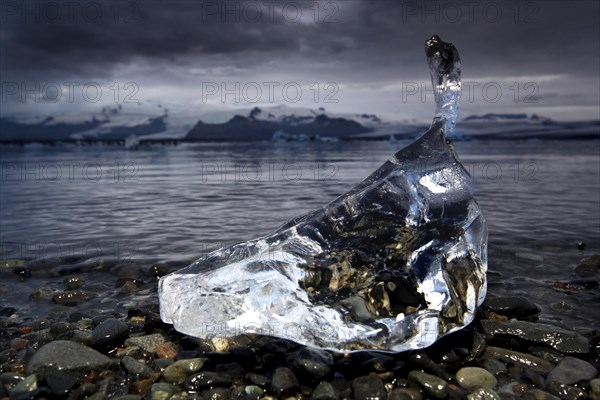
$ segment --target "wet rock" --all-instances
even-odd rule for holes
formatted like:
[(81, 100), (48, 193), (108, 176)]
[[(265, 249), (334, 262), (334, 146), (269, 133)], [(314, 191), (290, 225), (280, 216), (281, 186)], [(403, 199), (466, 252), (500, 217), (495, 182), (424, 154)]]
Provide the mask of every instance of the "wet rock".
[(24, 280), (29, 278), (33, 275), (32, 274), (29, 268), (25, 266), (22, 265), (16, 266), (12, 269), (13, 273), (19, 276), (20, 280)]
[(521, 366), (521, 367), (528, 368), (541, 373), (548, 373), (555, 367), (552, 363), (535, 356), (528, 354), (515, 351), (492, 346), (487, 346), (483, 356), (484, 359), (495, 359)]
[(529, 352), (534, 355), (551, 362), (557, 364), (564, 358), (563, 354), (551, 348), (544, 347), (533, 346), (529, 348)]
[(22, 380), (25, 378), (22, 374), (11, 372), (3, 372), (1, 373), (0, 374), (0, 382), (4, 384), (12, 385), (16, 385), (17, 384)]
[(258, 386), (254, 385), (249, 385), (244, 387), (244, 392), (249, 400), (258, 400), (264, 393), (264, 389)]
[(431, 396), (437, 398), (445, 398), (448, 393), (448, 385), (446, 381), (438, 377), (416, 370), (414, 370), (409, 373), (409, 378), (415, 381)]
[(280, 396), (293, 393), (297, 389), (299, 388), (299, 384), (297, 379), (294, 373), (288, 368), (284, 367), (280, 367), (275, 370), (271, 379), (271, 388), (274, 393)]
[(102, 348), (106, 348), (120, 344), (127, 338), (129, 331), (129, 326), (125, 323), (117, 319), (111, 318), (102, 322), (92, 330), (92, 343), (95, 347)]
[(559, 384), (558, 382), (550, 382), (547, 387), (547, 390), (551, 393), (558, 396), (563, 400), (567, 400), (586, 399), (587, 395), (582, 389), (577, 387)]
[(473, 357), (477, 357), (482, 354), (485, 348), (486, 344), (486, 342), (482, 335), (477, 332), (474, 332), (473, 335), (472, 346), (470, 351), (470, 355)]
[(600, 272), (600, 255), (594, 255), (584, 260), (575, 268), (575, 272), (578, 276), (583, 277), (592, 277)]
[(352, 296), (348, 298), (341, 301), (340, 302), (343, 306), (349, 310), (352, 318), (357, 321), (362, 322), (374, 319), (375, 316), (369, 312), (365, 302), (361, 297), (357, 296)]
[(55, 294), (52, 298), (53, 302), (63, 305), (68, 306), (75, 306), (90, 299), (91, 295), (82, 291), (75, 290), (73, 291), (66, 291)]
[(166, 341), (160, 332), (155, 334), (148, 335), (142, 336), (132, 337), (128, 338), (125, 342), (126, 347), (136, 346), (141, 348), (145, 351), (152, 354), (156, 352), (157, 347)]
[(11, 392), (11, 397), (20, 398), (26, 394), (35, 391), (37, 388), (37, 376), (34, 374), (28, 376), (23, 379), (15, 386)]
[(150, 391), (150, 400), (168, 400), (175, 392), (175, 388), (170, 384), (160, 382), (162, 383), (155, 383), (151, 386)]
[(594, 366), (587, 362), (573, 357), (566, 357), (548, 374), (547, 379), (548, 382), (555, 382), (566, 385), (571, 385), (579, 382), (586, 381), (596, 377), (598, 373)]
[(49, 327), (49, 332), (52, 336), (56, 337), (64, 333), (70, 332), (77, 328), (74, 324), (66, 322), (59, 322), (51, 325), (50, 329)]
[(485, 315), (490, 312), (504, 316), (510, 319), (516, 318), (517, 319), (529, 319), (538, 315), (541, 311), (540, 307), (525, 297), (516, 296), (518, 297), (507, 297), (487, 298), (482, 305), (482, 309)]
[(537, 389), (532, 389), (523, 394), (521, 397), (522, 400), (560, 400), (560, 398), (547, 392)]
[(201, 372), (190, 377), (185, 381), (185, 386), (188, 390), (192, 390), (196, 391), (211, 388), (215, 386), (228, 386), (233, 382), (230, 376), (226, 374), (221, 374), (214, 372), (208, 371), (204, 371), (206, 372)]
[(419, 390), (414, 388), (398, 388), (394, 389), (388, 398), (388, 400), (422, 400), (423, 396)]
[(65, 372), (77, 374), (82, 374), (91, 370), (101, 370), (107, 368), (113, 364), (112, 360), (104, 355), (88, 347), (74, 342), (58, 340), (47, 344), (40, 348), (28, 363), (27, 368), (28, 374), (35, 374), (42, 377), (58, 370)]
[(16, 351), (20, 350), (24, 348), (28, 345), (29, 341), (25, 339), (21, 338), (15, 338), (10, 341), (10, 348)]
[(467, 399), (470, 400), (502, 400), (500, 396), (494, 391), (490, 389), (484, 388), (479, 388), (474, 391), (468, 395), (467, 394)]
[(354, 379), (352, 383), (352, 389), (353, 397), (358, 400), (369, 400), (386, 399), (386, 393), (384, 385), (382, 380), (375, 374), (370, 374), (365, 376), (359, 377)]
[(471, 389), (479, 387), (484, 388), (490, 389), (494, 388), (497, 384), (497, 379), (489, 372), (482, 368), (474, 367), (464, 367), (459, 370), (456, 374), (456, 379), (460, 386), (466, 389)]
[(554, 290), (562, 292), (569, 294), (573, 294), (585, 292), (596, 289), (600, 286), (599, 282), (594, 280), (574, 280), (572, 281), (560, 281), (554, 282), (553, 286)]
[(145, 364), (137, 360), (130, 356), (124, 356), (121, 361), (122, 364), (127, 371), (131, 374), (140, 376), (145, 377), (149, 375), (153, 372), (151, 368)]
[(156, 355), (160, 358), (164, 358), (175, 359), (177, 355), (178, 351), (178, 348), (176, 344), (172, 342), (167, 342), (160, 344), (156, 349)]
[(247, 373), (245, 376), (246, 381), (255, 385), (262, 386), (260, 387), (266, 386), (269, 381), (267, 377), (266, 376), (254, 373)]
[(600, 378), (598, 378), (590, 380), (590, 386), (591, 390), (590, 397), (594, 400), (600, 400)]
[(309, 400), (337, 400), (337, 396), (333, 387), (329, 382), (324, 381), (319, 383), (310, 396)]
[(182, 383), (186, 380), (189, 375), (201, 370), (204, 364), (205, 359), (201, 358), (195, 358), (189, 359), (175, 361), (164, 370), (163, 375), (164, 379), (169, 382)]
[(333, 365), (333, 359), (332, 355), (324, 351), (307, 347), (305, 347), (295, 353), (292, 358), (294, 367), (298, 374), (304, 376), (315, 379), (320, 380), (329, 374)]
[(73, 276), (64, 279), (63, 282), (64, 285), (67, 290), (73, 290), (80, 289), (83, 284), (83, 282), (79, 277)]
[(45, 384), (55, 396), (63, 396), (67, 394), (74, 387), (78, 380), (77, 378), (71, 375), (60, 372), (55, 372), (48, 374), (45, 378)]
[(486, 334), (494, 336), (508, 336), (548, 345), (563, 353), (587, 353), (589, 350), (589, 340), (578, 333), (571, 331), (552, 325), (522, 321), (510, 321), (506, 322), (493, 320), (481, 320), (481, 326)]

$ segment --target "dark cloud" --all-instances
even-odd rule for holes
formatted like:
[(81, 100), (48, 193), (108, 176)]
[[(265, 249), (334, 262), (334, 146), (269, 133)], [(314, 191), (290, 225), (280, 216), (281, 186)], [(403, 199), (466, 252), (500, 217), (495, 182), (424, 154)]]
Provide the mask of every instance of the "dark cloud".
[[(166, 72), (173, 65), (203, 68), (234, 66), (256, 73), (267, 63), (282, 63), (290, 76), (327, 66), (331, 74), (347, 82), (378, 82), (422, 76), (424, 65), (422, 50), (424, 40), (434, 33), (457, 44), (464, 64), (463, 71), (473, 78), (562, 75), (560, 76), (596, 79), (599, 67), (600, 3), (592, 0), (566, 2), (550, 0), (513, 2), (485, 1), (322, 0), (317, 3), (313, 0), (203, 1), (199, 0), (151, 1), (32, 1), (2, 0), (1, 53), (0, 67), (4, 79), (61, 79), (112, 76), (122, 66), (151, 65)], [(589, 100), (597, 97), (598, 87), (589, 87)]]

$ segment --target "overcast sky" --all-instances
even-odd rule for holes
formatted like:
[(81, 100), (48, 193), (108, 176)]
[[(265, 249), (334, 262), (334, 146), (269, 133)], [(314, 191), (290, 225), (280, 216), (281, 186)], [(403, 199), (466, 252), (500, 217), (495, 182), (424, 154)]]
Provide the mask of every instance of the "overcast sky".
[[(426, 91), (431, 87), (423, 47), (426, 39), (436, 33), (457, 46), (462, 60), (463, 92), (461, 111), (463, 117), (469, 114), (516, 112), (536, 113), (556, 119), (567, 120), (600, 118), (600, 2), (595, 0), (575, 1), (492, 1), (470, 0), (453, 2), (385, 0), (290, 1), (286, 0), (229, 1), (172, 0), (148, 1), (39, 1), (1, 0), (0, 61), (2, 88), (2, 116), (25, 112), (37, 114), (100, 108), (107, 104), (124, 103), (130, 100), (162, 102), (173, 108), (184, 107), (200, 114), (209, 110), (276, 105), (323, 107), (329, 111), (375, 113), (386, 118), (427, 120), (433, 113), (433, 96)], [(37, 87), (43, 93), (39, 96), (33, 93)], [(98, 96), (96, 84), (103, 89)]]

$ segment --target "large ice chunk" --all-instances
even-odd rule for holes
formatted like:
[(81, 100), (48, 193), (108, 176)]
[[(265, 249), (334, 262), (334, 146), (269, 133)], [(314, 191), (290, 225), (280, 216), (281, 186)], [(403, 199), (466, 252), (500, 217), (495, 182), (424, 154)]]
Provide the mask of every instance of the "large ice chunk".
[(205, 338), (255, 333), (285, 338), (307, 345), (344, 352), (365, 349), (399, 351), (427, 347), (443, 335), (459, 329), (471, 322), (486, 293), (487, 243), (487, 228), (479, 207), (473, 196), (471, 178), (458, 159), (444, 132), (453, 129), (457, 117), (460, 92), (460, 70), (458, 54), (454, 46), (434, 36), (425, 43), (436, 97), (437, 109), (431, 128), (419, 139), (396, 154), (357, 186), (325, 207), (290, 221), (268, 236), (214, 251), (188, 267), (162, 278), (159, 284), (161, 318), (182, 333)]

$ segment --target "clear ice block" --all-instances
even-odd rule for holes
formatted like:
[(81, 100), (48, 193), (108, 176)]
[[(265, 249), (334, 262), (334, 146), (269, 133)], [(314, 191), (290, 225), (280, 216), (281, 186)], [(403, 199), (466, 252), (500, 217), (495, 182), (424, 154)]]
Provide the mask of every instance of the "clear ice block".
[(431, 127), (422, 137), (397, 153), (361, 183), (323, 208), (289, 221), (270, 235), (214, 251), (188, 267), (161, 278), (159, 288), (161, 318), (182, 333), (202, 338), (227, 337), (248, 333), (256, 333), (284, 338), (306, 345), (343, 352), (367, 349), (396, 352), (429, 346), (442, 336), (462, 328), (471, 322), (486, 293), (487, 245), (487, 226), (473, 194), (471, 178), (444, 135), (453, 128), (457, 118), (460, 93), (460, 66), (458, 53), (453, 45), (434, 36), (425, 43), (437, 107)]

